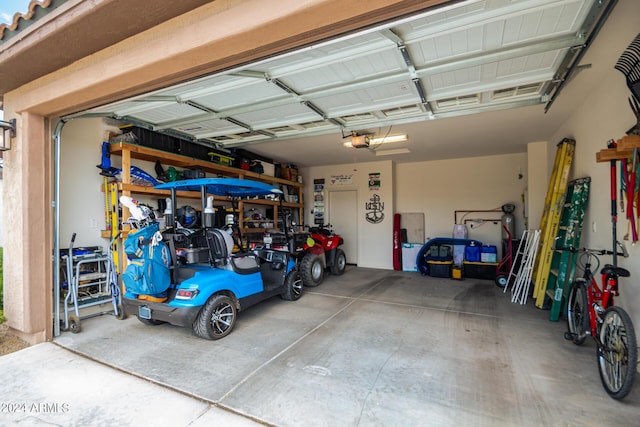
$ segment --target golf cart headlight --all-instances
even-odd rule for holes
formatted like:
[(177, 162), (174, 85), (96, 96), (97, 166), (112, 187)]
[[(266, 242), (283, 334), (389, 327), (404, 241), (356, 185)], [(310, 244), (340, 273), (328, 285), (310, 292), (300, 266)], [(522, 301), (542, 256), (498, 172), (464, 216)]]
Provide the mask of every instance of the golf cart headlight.
[(190, 289), (178, 289), (177, 293), (176, 294), (175, 299), (188, 300), (194, 299), (198, 294), (200, 290), (192, 288), (188, 288)]

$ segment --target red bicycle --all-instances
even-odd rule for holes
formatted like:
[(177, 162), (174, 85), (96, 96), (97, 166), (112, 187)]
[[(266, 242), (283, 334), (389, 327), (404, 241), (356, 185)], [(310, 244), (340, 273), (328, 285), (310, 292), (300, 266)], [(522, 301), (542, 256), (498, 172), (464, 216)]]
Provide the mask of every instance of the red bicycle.
[[(576, 278), (571, 286), (567, 303), (567, 316), (568, 330), (564, 337), (577, 345), (583, 344), (587, 336), (591, 335), (596, 342), (598, 367), (602, 385), (613, 399), (622, 399), (631, 391), (637, 367), (637, 342), (632, 320), (625, 310), (614, 304), (614, 297), (619, 295), (619, 277), (630, 277), (629, 271), (623, 268), (607, 264), (601, 270), (601, 287), (592, 273), (600, 268), (599, 255), (619, 255), (607, 250), (564, 248), (556, 248), (580, 254), (577, 265), (584, 270), (583, 277)], [(596, 263), (592, 271), (592, 262)]]

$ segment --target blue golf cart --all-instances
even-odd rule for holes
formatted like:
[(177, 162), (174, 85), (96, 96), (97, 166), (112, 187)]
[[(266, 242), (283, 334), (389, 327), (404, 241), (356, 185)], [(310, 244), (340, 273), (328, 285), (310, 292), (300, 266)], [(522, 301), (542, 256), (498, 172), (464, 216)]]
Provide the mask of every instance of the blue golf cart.
[[(124, 248), (130, 262), (122, 276), (124, 287), (123, 306), (127, 314), (136, 316), (142, 322), (149, 325), (164, 323), (191, 328), (200, 337), (213, 340), (223, 338), (233, 330), (238, 312), (254, 304), (277, 295), (293, 302), (301, 297), (303, 286), (291, 246), (289, 250), (279, 250), (264, 248), (248, 251), (234, 241), (229, 229), (214, 228), (213, 196), (222, 196), (232, 201), (259, 196), (280, 197), (282, 190), (264, 183), (245, 179), (225, 178), (202, 178), (164, 183), (154, 187), (171, 191), (171, 204), (166, 214), (167, 229), (162, 232), (149, 210), (128, 198), (121, 198), (122, 203), (130, 208), (132, 229), (125, 242)], [(175, 212), (177, 191), (196, 191), (201, 193), (201, 228), (196, 231), (180, 228), (171, 212)]]

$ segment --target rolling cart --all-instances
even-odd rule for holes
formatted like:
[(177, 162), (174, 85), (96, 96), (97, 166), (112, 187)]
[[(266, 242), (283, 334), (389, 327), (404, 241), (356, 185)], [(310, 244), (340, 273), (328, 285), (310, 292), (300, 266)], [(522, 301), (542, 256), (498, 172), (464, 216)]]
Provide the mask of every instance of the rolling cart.
[(513, 246), (512, 235), (507, 226), (502, 226), (506, 236), (506, 243), (504, 252), (503, 257), (496, 269), (496, 277), (495, 282), (498, 287), (503, 288), (507, 287), (509, 285), (509, 281), (510, 273), (512, 269), (513, 265)]
[[(111, 244), (106, 255), (100, 246), (73, 249), (76, 234), (74, 232), (69, 249), (61, 251), (62, 286), (61, 293), (64, 297), (63, 303), (64, 319), (63, 330), (77, 333), (81, 331), (80, 320), (107, 314), (112, 314), (120, 319), (124, 318), (124, 312), (121, 305), (121, 296), (114, 264), (111, 252)], [(95, 312), (80, 317), (80, 309), (105, 304), (110, 304), (109, 310)]]

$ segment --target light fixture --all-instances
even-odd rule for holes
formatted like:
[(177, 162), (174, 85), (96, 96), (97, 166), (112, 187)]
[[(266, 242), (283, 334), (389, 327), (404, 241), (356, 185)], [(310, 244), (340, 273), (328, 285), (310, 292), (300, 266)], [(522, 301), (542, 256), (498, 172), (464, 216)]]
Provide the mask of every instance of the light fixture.
[(344, 140), (343, 145), (346, 147), (361, 148), (368, 147), (371, 145), (376, 145), (397, 142), (407, 141), (409, 137), (405, 134), (393, 135), (382, 137), (378, 137), (372, 138), (367, 135), (358, 135), (357, 133), (353, 132), (351, 136)]
[(16, 119), (12, 119), (7, 121), (0, 120), (0, 128), (2, 131), (0, 134), (0, 151), (6, 151), (11, 149), (11, 138), (16, 138)]
[(390, 155), (405, 154), (410, 153), (410, 150), (406, 148), (397, 148), (399, 149), (378, 150), (374, 152), (376, 156), (385, 156)]
[(408, 137), (406, 134), (400, 134), (396, 135), (388, 135), (390, 136), (372, 138), (370, 141), (371, 144), (380, 144), (407, 141)]

